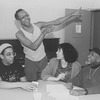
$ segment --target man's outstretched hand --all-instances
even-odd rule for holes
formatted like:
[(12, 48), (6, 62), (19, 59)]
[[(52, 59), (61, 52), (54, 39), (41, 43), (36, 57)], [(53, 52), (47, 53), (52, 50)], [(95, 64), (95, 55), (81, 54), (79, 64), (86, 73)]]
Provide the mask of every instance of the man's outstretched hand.
[(83, 15), (82, 12), (81, 7), (80, 9), (72, 14), (73, 16), (80, 17)]

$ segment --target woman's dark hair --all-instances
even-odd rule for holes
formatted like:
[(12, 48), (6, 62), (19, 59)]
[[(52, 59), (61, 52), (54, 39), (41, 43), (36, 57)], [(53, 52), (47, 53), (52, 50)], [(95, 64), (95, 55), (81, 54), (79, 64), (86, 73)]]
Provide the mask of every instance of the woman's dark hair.
[(21, 11), (25, 11), (23, 9), (19, 9), (15, 12), (15, 16), (14, 14), (16, 20), (20, 20), (19, 19), (18, 13)]
[(60, 46), (58, 48), (63, 50), (63, 53), (65, 61), (69, 63), (73, 63), (73, 62), (77, 61), (78, 57), (78, 53), (74, 46), (72, 44), (68, 43), (63, 43), (58, 45)]

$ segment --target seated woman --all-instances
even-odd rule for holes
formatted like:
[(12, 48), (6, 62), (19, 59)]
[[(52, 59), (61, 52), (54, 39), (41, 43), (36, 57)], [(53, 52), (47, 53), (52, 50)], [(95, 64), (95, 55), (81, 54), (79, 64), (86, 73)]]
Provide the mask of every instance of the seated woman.
[(63, 44), (59, 44), (58, 51), (56, 52), (57, 56), (57, 58), (52, 58), (46, 67), (42, 72), (41, 76), (42, 80), (45, 80), (58, 81), (68, 82), (74, 77), (78, 74), (81, 68), (81, 66), (77, 60), (78, 56), (78, 54), (75, 48), (69, 43), (61, 43)]
[(26, 90), (31, 91), (34, 89), (35, 89), (35, 85), (34, 84), (30, 82), (26, 82), (26, 78), (25, 75), (24, 70), (20, 64), (14, 61), (14, 58), (16, 54), (14, 53), (12, 45), (7, 43), (5, 43), (1, 45), (0, 48), (0, 59), (1, 57), (0, 66), (0, 88), (8, 88), (6, 89), (15, 88), (21, 88)]

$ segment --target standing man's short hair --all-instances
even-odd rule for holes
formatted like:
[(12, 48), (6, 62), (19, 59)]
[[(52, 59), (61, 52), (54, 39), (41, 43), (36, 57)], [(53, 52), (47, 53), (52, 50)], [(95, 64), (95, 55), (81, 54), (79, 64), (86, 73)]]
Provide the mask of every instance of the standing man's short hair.
[(14, 14), (16, 20), (20, 20), (19, 19), (18, 13), (21, 11), (23, 11), (23, 9), (19, 9), (15, 12), (15, 16)]

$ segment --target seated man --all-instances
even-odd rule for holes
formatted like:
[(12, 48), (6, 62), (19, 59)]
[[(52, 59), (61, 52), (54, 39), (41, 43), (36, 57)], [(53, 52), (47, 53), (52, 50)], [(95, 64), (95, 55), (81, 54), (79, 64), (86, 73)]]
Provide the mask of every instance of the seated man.
[(42, 72), (41, 77), (43, 80), (56, 81), (62, 81), (67, 83), (78, 74), (81, 68), (81, 66), (78, 62), (77, 60), (78, 56), (77, 50), (76, 50), (72, 44), (68, 43), (61, 43), (63, 44), (59, 44), (58, 51), (56, 52), (57, 56), (56, 58), (52, 58), (49, 63), (46, 67)]
[(16, 54), (14, 53), (12, 45), (7, 43), (5, 43), (1, 45), (0, 48), (0, 59), (1, 57), (0, 66), (0, 88), (22, 88), (26, 90), (31, 91), (35, 88), (35, 85), (32, 84), (34, 83), (26, 82), (25, 74), (23, 69), (21, 65), (14, 61), (14, 57)]
[(83, 88), (79, 90), (78, 89), (74, 89), (74, 87), (70, 92), (70, 94), (75, 95), (91, 94), (99, 94), (100, 92), (100, 49), (98, 48), (94, 48), (90, 50), (90, 54), (88, 56), (88, 60), (86, 62), (87, 66), (86, 64), (86, 67), (82, 68), (82, 69), (77, 76), (72, 79), (72, 81), (73, 85)]

